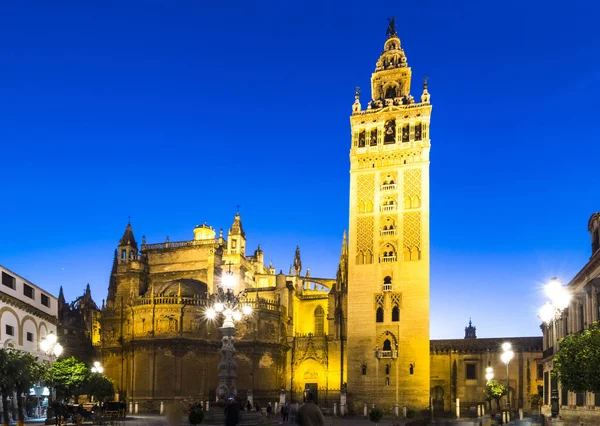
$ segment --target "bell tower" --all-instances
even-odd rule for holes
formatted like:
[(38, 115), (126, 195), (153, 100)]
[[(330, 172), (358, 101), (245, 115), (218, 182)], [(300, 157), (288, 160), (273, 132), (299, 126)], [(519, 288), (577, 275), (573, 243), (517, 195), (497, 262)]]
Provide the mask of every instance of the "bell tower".
[(388, 27), (387, 38), (371, 79), (371, 99), (363, 110), (358, 87), (350, 118), (352, 139), (350, 154), (350, 189), (348, 297), (348, 391), (352, 393), (355, 408), (361, 410), (364, 403), (374, 403), (385, 410), (396, 404), (418, 410), (429, 407), (430, 382), (429, 317), (430, 292), (429, 273), (429, 153), (430, 149), (429, 128), (431, 110), (430, 97), (425, 79), (420, 102), (416, 102), (410, 92), (412, 75), (392, 18)]

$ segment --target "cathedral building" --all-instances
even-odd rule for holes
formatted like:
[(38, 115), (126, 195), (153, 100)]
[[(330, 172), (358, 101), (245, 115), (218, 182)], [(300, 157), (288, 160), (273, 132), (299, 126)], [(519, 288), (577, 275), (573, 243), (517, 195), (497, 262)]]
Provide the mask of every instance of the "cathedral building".
[(240, 215), (236, 214), (226, 238), (206, 224), (195, 227), (193, 240), (147, 244), (144, 236), (139, 246), (129, 223), (115, 253), (106, 303), (101, 312), (101, 337), (99, 347), (106, 374), (114, 380), (122, 396), (140, 403), (144, 410), (155, 410), (160, 402), (177, 399), (216, 400), (220, 342), (219, 323), (207, 318), (208, 296), (216, 292), (225, 273), (236, 276), (234, 293), (243, 292), (242, 301), (253, 308), (253, 314), (236, 323), (237, 379), (238, 394), (242, 399), (252, 394), (254, 399), (262, 402), (279, 400), (282, 389), (291, 399), (302, 399), (305, 389), (312, 388), (322, 402), (338, 398), (343, 376), (342, 345), (346, 284), (345, 268), (347, 253), (345, 238), (342, 248), (340, 270), (336, 279), (310, 277), (309, 270), (303, 275), (300, 251), (297, 247), (292, 268), (288, 276), (265, 264), (263, 252), (259, 245), (250, 256), (246, 252), (247, 242)]
[[(136, 239), (132, 225), (128, 224), (115, 250), (107, 297), (97, 312), (88, 291), (69, 311), (84, 305), (96, 313), (86, 317), (70, 314), (87, 328), (83, 336), (91, 343), (122, 398), (139, 404), (141, 411), (157, 411), (160, 403), (175, 400), (215, 401), (220, 359), (221, 323), (207, 317), (210, 296), (216, 293), (226, 274), (235, 276), (234, 291), (254, 312), (236, 323), (237, 394), (242, 399), (250, 397), (262, 404), (286, 399), (301, 401), (307, 388), (312, 390), (320, 406), (331, 409), (336, 402), (346, 411), (360, 413), (373, 403), (387, 411), (399, 406), (421, 411), (433, 404), (435, 410), (452, 410), (456, 397), (473, 407), (484, 402), (484, 371), (489, 365), (498, 369), (501, 339), (477, 339), (470, 324), (464, 339), (429, 341), (430, 298), (429, 167), (431, 102), (426, 79), (418, 101), (410, 94), (412, 72), (392, 21), (371, 79), (370, 98), (363, 109), (358, 88), (351, 114), (349, 234), (343, 237), (336, 277), (314, 277), (303, 268), (299, 247), (294, 252), (292, 266), (287, 274), (267, 263), (259, 244), (250, 252), (239, 212), (225, 234), (206, 224), (195, 226), (189, 240), (153, 242)], [(516, 338), (512, 340), (518, 359), (511, 367), (512, 407), (529, 408), (531, 391), (537, 391), (538, 365), (541, 354), (541, 338)]]

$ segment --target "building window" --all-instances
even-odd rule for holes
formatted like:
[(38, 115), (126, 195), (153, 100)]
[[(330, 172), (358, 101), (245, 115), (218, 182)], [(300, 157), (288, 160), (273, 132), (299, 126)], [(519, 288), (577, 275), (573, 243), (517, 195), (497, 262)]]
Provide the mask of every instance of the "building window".
[(543, 375), (544, 373), (543, 368), (543, 364), (537, 364), (537, 380), (543, 380)]
[(28, 333), (27, 331), (26, 336), (27, 341), (32, 342), (33, 342), (33, 333), (29, 332)]
[(544, 372), (544, 395), (543, 397), (544, 403), (546, 406), (549, 402), (548, 403), (549, 397), (548, 399), (549, 389), (549, 374), (548, 372)]
[(45, 306), (49, 308), (50, 306), (50, 299), (47, 295), (43, 294), (41, 294), (41, 303)]
[(388, 386), (390, 385), (390, 381), (389, 377), (386, 377), (385, 381), (385, 385)]
[(23, 284), (23, 294), (27, 297), (32, 299), (36, 298), (34, 296), (34, 288), (24, 283)]
[(383, 291), (391, 291), (392, 289), (392, 280), (390, 276), (386, 276), (384, 279), (383, 287)]
[(389, 339), (386, 339), (383, 344), (383, 350), (386, 351), (390, 351), (392, 350), (391, 343)]
[(232, 249), (236, 249), (237, 247), (237, 239), (232, 239), (232, 245), (231, 243)]
[(398, 322), (399, 320), (399, 310), (398, 306), (394, 306), (392, 310), (392, 321), (394, 322)]
[(124, 248), (121, 253), (121, 259), (126, 259), (126, 251)]
[(388, 375), (390, 374), (390, 365), (388, 364), (386, 364), (385, 369), (385, 374)]
[(469, 380), (476, 380), (477, 378), (477, 373), (476, 364), (471, 363), (467, 363), (469, 364), (466, 364), (466, 379)]
[(319, 306), (315, 309), (314, 313), (315, 329), (315, 336), (323, 336), (324, 334), (324, 312), (323, 307)]
[(10, 325), (6, 325), (5, 328), (5, 332), (7, 335), (14, 336), (14, 327)]
[(409, 367), (409, 374), (412, 375), (414, 374), (414, 364), (411, 363)]
[(4, 272), (2, 272), (2, 284), (13, 289), (15, 289), (16, 288), (15, 277), (12, 276)]
[(363, 364), (361, 368), (362, 374), (362, 375), (366, 375), (367, 373), (367, 365), (365, 364)]
[(376, 313), (376, 322), (380, 323), (384, 321), (384, 312), (382, 308), (380, 307), (378, 307)]

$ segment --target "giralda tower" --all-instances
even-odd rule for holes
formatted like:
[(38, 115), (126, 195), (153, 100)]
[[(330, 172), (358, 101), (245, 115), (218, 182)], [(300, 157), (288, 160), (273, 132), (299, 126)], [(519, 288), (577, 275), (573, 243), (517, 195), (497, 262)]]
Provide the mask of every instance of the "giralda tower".
[(358, 88), (350, 119), (352, 132), (350, 186), (348, 307), (348, 361), (347, 365), (348, 389), (355, 409), (360, 411), (365, 403), (391, 409), (394, 403), (414, 409), (423, 409), (429, 406), (430, 382), (429, 320), (430, 310), (429, 175), (429, 155), (430, 147), (429, 128), (431, 112), (430, 97), (425, 79), (419, 103), (410, 95), (411, 71), (392, 20), (388, 28), (388, 36), (371, 78), (371, 101), (362, 109)]

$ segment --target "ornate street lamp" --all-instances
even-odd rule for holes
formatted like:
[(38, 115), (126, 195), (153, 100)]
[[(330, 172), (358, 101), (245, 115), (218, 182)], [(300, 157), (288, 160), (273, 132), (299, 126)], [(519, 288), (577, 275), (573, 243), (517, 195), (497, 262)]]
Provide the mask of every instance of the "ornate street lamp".
[(219, 329), (222, 335), (221, 358), (219, 365), (219, 385), (217, 389), (217, 399), (224, 400), (231, 396), (237, 396), (236, 379), (236, 366), (235, 357), (234, 338), (236, 331), (234, 323), (241, 320), (243, 317), (252, 314), (252, 307), (243, 302), (247, 293), (244, 289), (236, 295), (234, 292), (236, 278), (230, 270), (221, 277), (221, 284), (217, 287), (217, 291), (209, 296), (208, 305), (206, 312), (207, 319), (216, 319), (218, 315), (223, 315), (223, 321), (222, 325)]
[[(567, 287), (563, 286), (559, 279), (554, 276), (545, 287), (545, 293), (551, 299), (540, 308), (538, 317), (545, 323), (547, 327), (552, 323), (552, 351), (554, 355), (557, 351), (558, 341), (556, 330), (556, 323), (561, 317), (564, 310), (568, 307), (572, 297)], [(551, 413), (552, 417), (556, 417), (559, 413), (558, 390), (556, 379), (552, 379), (551, 388)], [(545, 388), (543, 392), (548, 392)]]
[(507, 420), (510, 420), (510, 393), (509, 370), (509, 365), (514, 355), (511, 344), (508, 342), (502, 343), (502, 349), (503, 351), (501, 355), (501, 360), (506, 364), (507, 386), (507, 400), (506, 404), (507, 412)]
[(92, 368), (91, 367), (91, 372), (96, 374), (102, 374), (104, 369), (103, 368), (100, 362), (96, 361), (95, 361)]

